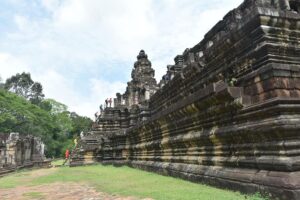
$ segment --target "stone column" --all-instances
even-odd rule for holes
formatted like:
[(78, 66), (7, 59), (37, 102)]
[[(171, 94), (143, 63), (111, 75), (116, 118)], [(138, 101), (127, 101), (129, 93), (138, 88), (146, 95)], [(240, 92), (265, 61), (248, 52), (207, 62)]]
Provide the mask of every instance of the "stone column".
[(33, 162), (40, 162), (44, 160), (44, 144), (41, 140), (40, 138), (36, 137), (34, 139), (33, 154), (32, 156)]
[(281, 5), (283, 10), (291, 10), (289, 0), (281, 0)]

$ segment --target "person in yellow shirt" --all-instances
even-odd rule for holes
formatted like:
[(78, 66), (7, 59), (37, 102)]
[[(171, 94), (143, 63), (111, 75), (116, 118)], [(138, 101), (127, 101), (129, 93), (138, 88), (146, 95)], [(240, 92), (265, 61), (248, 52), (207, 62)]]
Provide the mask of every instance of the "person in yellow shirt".
[(74, 141), (75, 146), (77, 146), (78, 140), (77, 142), (77, 138), (75, 138)]

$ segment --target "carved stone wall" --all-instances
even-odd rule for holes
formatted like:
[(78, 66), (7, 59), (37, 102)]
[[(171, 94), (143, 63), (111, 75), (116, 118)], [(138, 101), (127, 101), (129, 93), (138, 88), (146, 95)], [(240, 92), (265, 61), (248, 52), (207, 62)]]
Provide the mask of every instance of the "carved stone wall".
[(49, 161), (45, 161), (44, 150), (44, 145), (41, 140), (42, 139), (32, 136), (21, 136), (17, 133), (10, 133), (9, 135), (5, 134), (0, 134), (0, 175), (13, 171), (20, 168), (36, 166), (49, 166)]
[(157, 91), (158, 87), (154, 75), (154, 71), (151, 63), (147, 55), (144, 50), (141, 50), (137, 56), (137, 60), (134, 64), (131, 76), (132, 80), (128, 82), (126, 90), (124, 94), (117, 93), (114, 102), (114, 107), (106, 107), (101, 113), (93, 125), (93, 130), (82, 135), (81, 139), (71, 155), (71, 166), (74, 166), (93, 163), (101, 160), (103, 155), (99, 153), (105, 143), (109, 147), (110, 144), (106, 142), (108, 138), (116, 133), (124, 133), (128, 128), (133, 127), (137, 124), (147, 120), (150, 116), (149, 103), (150, 97)]
[(113, 130), (89, 151), (102, 163), (125, 164), (135, 167), (160, 173), (184, 178), (195, 181), (249, 193), (259, 192), (270, 194), (281, 199), (300, 199), (300, 59), (300, 18), (299, 9), (300, 1), (270, 0), (246, 0), (236, 9), (230, 12), (206, 34), (203, 40), (192, 48), (186, 49), (182, 55), (176, 56), (174, 65), (169, 65), (167, 73), (159, 83), (160, 88), (149, 100), (147, 110), (149, 114), (145, 121), (133, 121), (141, 117), (140, 107), (136, 108), (136, 112), (131, 112), (132, 125), (126, 129)]

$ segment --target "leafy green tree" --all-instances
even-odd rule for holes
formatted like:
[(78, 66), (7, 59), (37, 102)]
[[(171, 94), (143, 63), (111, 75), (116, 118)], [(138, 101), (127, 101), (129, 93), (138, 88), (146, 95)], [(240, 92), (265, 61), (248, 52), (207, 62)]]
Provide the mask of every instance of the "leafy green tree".
[(0, 75), (0, 89), (3, 89), (4, 88), (4, 84), (2, 79)]
[(75, 113), (71, 113), (67, 110), (67, 106), (52, 99), (46, 99), (40, 102), (38, 106), (31, 103), (24, 98), (6, 90), (0, 88), (0, 133), (18, 132), (21, 134), (25, 135), (29, 134), (41, 137), (46, 145), (46, 155), (49, 157), (62, 157), (66, 148), (71, 149), (74, 145), (73, 140), (79, 135), (81, 131), (87, 131), (91, 127), (92, 121), (90, 118), (80, 116)]
[(61, 156), (64, 144), (68, 139), (68, 133), (72, 128), (71, 123), (72, 125), (71, 119), (68, 119), (68, 113), (61, 113), (57, 115), (54, 115), (47, 111), (33, 104), (21, 97), (9, 92), (0, 89), (0, 133), (18, 132), (21, 134), (25, 135), (29, 134), (34, 135), (41, 137), (46, 145), (46, 155), (50, 157), (54, 156), (56, 157)]
[(39, 107), (43, 109), (44, 110), (48, 111), (49, 113), (52, 109), (52, 107), (51, 103), (45, 100), (43, 100), (39, 103)]
[(91, 119), (77, 115), (75, 112), (70, 113), (68, 110), (67, 106), (53, 99), (45, 99), (47, 100), (43, 100), (51, 105), (51, 109), (50, 111), (54, 119), (55, 126), (58, 130), (56, 132), (60, 134), (55, 135), (55, 141), (59, 138), (61, 142), (59, 143), (55, 143), (57, 149), (60, 149), (60, 156), (64, 156), (64, 153), (67, 148), (71, 150), (74, 145), (74, 144), (73, 140), (79, 135), (81, 131), (86, 131), (91, 127), (92, 121)]
[(67, 112), (68, 108), (67, 106), (53, 99), (45, 99), (44, 102), (46, 102), (51, 105), (51, 110), (50, 110), (52, 114), (56, 114), (60, 113)]
[(70, 115), (70, 116), (72, 120), (72, 127), (73, 127), (71, 132), (71, 136), (74, 137), (75, 137), (79, 136), (81, 131), (86, 132), (90, 130), (92, 126), (93, 121), (90, 118), (86, 117), (79, 116), (77, 113), (73, 112)]
[(41, 137), (46, 141), (50, 136), (53, 132), (54, 129), (53, 124), (53, 117), (46, 111), (37, 106), (30, 103), (23, 98), (2, 89), (0, 89), (0, 132), (8, 133), (11, 132), (18, 132), (21, 134), (32, 134), (37, 135)]
[(68, 136), (69, 136), (70, 132), (72, 129), (72, 121), (70, 117), (70, 112), (66, 109), (68, 109), (67, 106), (53, 99), (47, 99), (43, 101), (51, 105), (51, 109), (50, 111), (55, 121), (56, 125), (56, 126), (63, 135)]
[(28, 100), (32, 103), (37, 105), (41, 102), (44, 97), (43, 90), (43, 88), (41, 84), (32, 80), (31, 77), (30, 73), (26, 73), (24, 72), (20, 74), (18, 73), (5, 81), (4, 87), (5, 89), (18, 95), (23, 97)]
[(55, 142), (52, 144), (54, 145), (56, 150), (55, 155), (58, 156), (63, 156), (66, 148), (71, 145), (73, 141), (70, 138), (71, 132), (73, 128), (72, 120), (70, 116), (70, 112), (67, 110), (67, 106), (53, 99), (47, 99), (43, 101), (45, 102), (43, 103), (47, 103), (52, 106), (51, 107), (50, 112), (53, 118), (54, 122), (53, 122), (56, 129), (53, 138)]

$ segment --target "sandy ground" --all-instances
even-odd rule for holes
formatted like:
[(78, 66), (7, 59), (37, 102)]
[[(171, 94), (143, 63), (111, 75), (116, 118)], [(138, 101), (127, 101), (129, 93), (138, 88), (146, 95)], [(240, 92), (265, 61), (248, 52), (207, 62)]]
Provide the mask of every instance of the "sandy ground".
[[(55, 183), (47, 185), (29, 186), (21, 186), (13, 188), (5, 189), (0, 189), (0, 200), (27, 200), (36, 199), (57, 200), (136, 200), (139, 198), (131, 197), (123, 197), (111, 195), (97, 191), (92, 187), (88, 185), (76, 183), (72, 183), (66, 182), (68, 183)], [(30, 179), (34, 177), (43, 176), (55, 172), (56, 168), (49, 169), (43, 169), (31, 171), (28, 176), (24, 177), (26, 181), (30, 181)], [(150, 199), (143, 199), (146, 200), (152, 200)]]

